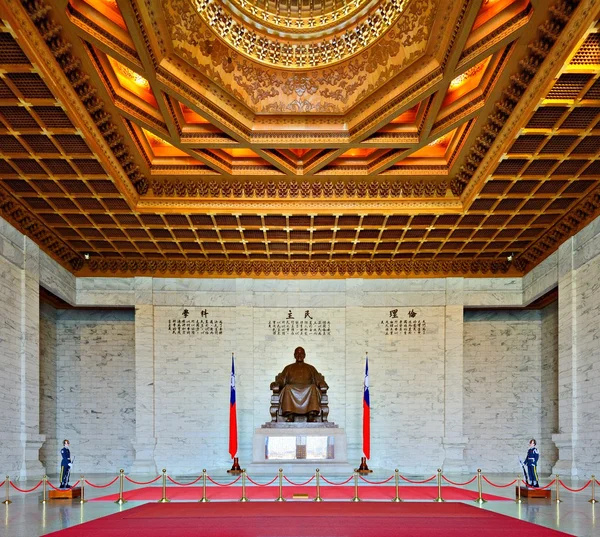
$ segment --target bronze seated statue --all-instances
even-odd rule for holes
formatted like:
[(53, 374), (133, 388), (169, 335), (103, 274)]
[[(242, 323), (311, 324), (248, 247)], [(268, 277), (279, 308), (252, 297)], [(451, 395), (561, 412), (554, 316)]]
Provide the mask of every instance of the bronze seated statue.
[(282, 421), (291, 422), (326, 422), (329, 413), (327, 392), (328, 386), (321, 374), (311, 365), (304, 363), (305, 353), (303, 347), (297, 347), (294, 353), (296, 362), (285, 367), (282, 372), (278, 374), (269, 387), (272, 391), (270, 412), (272, 422)]

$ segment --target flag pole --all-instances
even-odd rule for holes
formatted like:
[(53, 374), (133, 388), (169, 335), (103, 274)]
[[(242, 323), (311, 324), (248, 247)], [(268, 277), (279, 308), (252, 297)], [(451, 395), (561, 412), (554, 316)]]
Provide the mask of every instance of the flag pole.
[(370, 397), (369, 384), (368, 361), (368, 351), (365, 354), (365, 374), (363, 388), (363, 454), (359, 468), (357, 470), (358, 473), (369, 473), (373, 471), (368, 468), (367, 461), (370, 457)]
[(233, 460), (233, 464), (227, 473), (238, 474), (242, 472), (237, 455), (238, 448), (237, 433), (237, 413), (236, 394), (235, 371), (235, 366), (234, 353), (232, 352), (230, 387), (230, 412), (229, 435), (229, 453)]

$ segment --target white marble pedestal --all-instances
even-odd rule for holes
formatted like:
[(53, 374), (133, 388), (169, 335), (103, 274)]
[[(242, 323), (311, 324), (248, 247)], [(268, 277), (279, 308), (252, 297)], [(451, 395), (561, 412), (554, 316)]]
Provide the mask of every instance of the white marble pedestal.
[(338, 474), (342, 473), (347, 474), (352, 473), (352, 467), (347, 462), (347, 438), (344, 430), (331, 423), (268, 423), (255, 431), (253, 439), (253, 462), (248, 468), (248, 473), (257, 472), (266, 473), (275, 475), (279, 468), (283, 468), (285, 474), (293, 474), (312, 475), (318, 467), (323, 475)]

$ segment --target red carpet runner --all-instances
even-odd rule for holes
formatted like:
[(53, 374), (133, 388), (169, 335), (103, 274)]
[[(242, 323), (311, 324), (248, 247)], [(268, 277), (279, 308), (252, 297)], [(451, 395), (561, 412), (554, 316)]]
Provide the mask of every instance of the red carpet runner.
[(348, 502), (311, 503), (305, 502), (268, 503), (264, 502), (246, 503), (194, 503), (147, 504), (76, 526), (49, 534), (53, 537), (120, 537), (140, 535), (147, 537), (257, 537), (266, 536), (289, 537), (416, 537), (513, 537), (520, 534), (529, 537), (565, 537), (567, 534), (465, 504), (372, 502), (352, 504)]
[[(399, 491), (401, 499), (431, 501), (437, 497), (437, 486), (400, 486)], [(367, 500), (391, 500), (395, 495), (395, 486), (359, 486), (359, 498)], [(198, 501), (202, 496), (202, 487), (180, 487), (172, 486), (167, 488), (167, 498), (174, 501)], [(140, 501), (158, 501), (162, 495), (162, 487), (145, 487), (125, 492), (123, 497), (127, 500)], [(327, 486), (320, 488), (321, 497), (325, 500), (351, 500), (354, 496), (354, 486)], [(207, 497), (211, 500), (239, 500), (241, 496), (241, 487), (222, 487), (212, 486), (207, 488)], [(474, 500), (478, 497), (476, 492), (462, 488), (443, 486), (442, 491), (442, 498), (447, 501), (461, 501)], [(259, 487), (251, 486), (246, 488), (247, 497), (252, 500), (275, 500), (279, 494), (277, 486)], [(283, 486), (283, 497), (290, 500), (294, 494), (306, 493), (312, 500), (316, 495), (316, 486)], [(97, 498), (91, 501), (115, 501), (118, 497), (118, 493)], [(484, 500), (495, 500), (506, 501), (510, 499), (490, 494), (483, 494)]]

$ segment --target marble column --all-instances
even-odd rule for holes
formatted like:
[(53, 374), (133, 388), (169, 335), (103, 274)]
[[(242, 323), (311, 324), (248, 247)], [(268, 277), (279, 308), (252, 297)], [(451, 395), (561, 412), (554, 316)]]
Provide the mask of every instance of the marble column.
[(133, 442), (135, 453), (135, 459), (131, 468), (131, 473), (157, 475), (157, 469), (154, 454), (156, 444), (155, 427), (155, 403), (154, 390), (155, 386), (154, 369), (154, 313), (152, 283), (152, 278), (143, 278), (137, 277), (135, 281), (136, 304), (135, 317), (135, 386), (136, 436)]
[(464, 450), (469, 439), (463, 435), (463, 393), (464, 389), (463, 350), (464, 313), (463, 300), (463, 278), (448, 278), (446, 284), (445, 333), (444, 358), (444, 390), (445, 404), (443, 445), (445, 452), (443, 467), (444, 473), (457, 473), (469, 471), (464, 459)]
[(577, 297), (576, 275), (573, 264), (573, 252), (574, 242), (572, 237), (558, 248), (558, 286), (559, 290), (558, 309), (558, 386), (559, 408), (559, 432), (552, 435), (552, 439), (558, 449), (559, 458), (553, 469), (554, 474), (578, 476), (575, 454), (577, 435), (577, 403), (576, 399), (577, 383), (577, 327), (576, 323)]
[(39, 451), (45, 439), (45, 435), (40, 435), (39, 424), (40, 393), (39, 386), (40, 367), (39, 360), (39, 265), (40, 251), (38, 246), (28, 238), (25, 238), (25, 251), (24, 268), (21, 272), (21, 290), (20, 325), (21, 329), (20, 354), (21, 386), (20, 401), (20, 436), (23, 453), (20, 474), (20, 478), (40, 478), (45, 474), (45, 470), (39, 459)]

